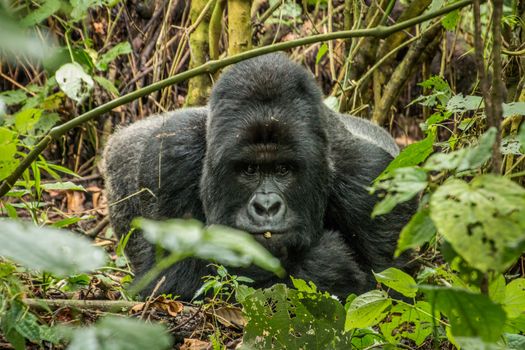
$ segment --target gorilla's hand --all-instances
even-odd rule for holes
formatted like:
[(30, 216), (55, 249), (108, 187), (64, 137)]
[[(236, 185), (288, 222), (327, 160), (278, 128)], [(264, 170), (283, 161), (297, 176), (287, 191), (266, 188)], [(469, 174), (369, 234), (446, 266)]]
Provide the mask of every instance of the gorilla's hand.
[(313, 281), (320, 290), (329, 291), (343, 300), (351, 293), (355, 293), (359, 294), (369, 289), (373, 282), (370, 276), (362, 271), (357, 263), (354, 259), (353, 253), (343, 239), (340, 233), (332, 231), (325, 231), (317, 244), (310, 248), (289, 274), (294, 277)]

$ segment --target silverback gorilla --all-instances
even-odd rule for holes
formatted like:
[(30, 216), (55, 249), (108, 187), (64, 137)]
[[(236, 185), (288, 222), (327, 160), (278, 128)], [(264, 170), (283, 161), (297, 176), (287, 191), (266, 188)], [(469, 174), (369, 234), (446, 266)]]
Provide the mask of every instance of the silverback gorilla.
[[(369, 216), (377, 199), (368, 193), (368, 187), (399, 151), (388, 133), (364, 120), (334, 112), (324, 105), (321, 92), (310, 73), (281, 54), (270, 54), (241, 62), (226, 70), (213, 88), (208, 106), (200, 108), (190, 108), (147, 118), (117, 132), (107, 146), (105, 156), (106, 176), (111, 222), (118, 236), (128, 234), (132, 219), (140, 216), (153, 219), (191, 217), (209, 224), (223, 224), (249, 232), (280, 260), (289, 275), (313, 281), (320, 288), (344, 298), (351, 292), (360, 293), (373, 287), (372, 270), (379, 271), (395, 264), (392, 257), (398, 234), (411, 212), (411, 206), (401, 206), (389, 215), (374, 219)], [(201, 277), (213, 273), (207, 262), (196, 259), (186, 259), (163, 272), (167, 279), (158, 292), (179, 294), (183, 299), (190, 299), (201, 284)], [(155, 248), (138, 232), (133, 232), (127, 245), (126, 252), (137, 276), (141, 276), (155, 264)], [(255, 287), (265, 287), (278, 282), (289, 282), (257, 268), (251, 267), (234, 271), (255, 279)], [(271, 238), (264, 238), (265, 232), (271, 232)], [(152, 285), (143, 294), (151, 293)]]

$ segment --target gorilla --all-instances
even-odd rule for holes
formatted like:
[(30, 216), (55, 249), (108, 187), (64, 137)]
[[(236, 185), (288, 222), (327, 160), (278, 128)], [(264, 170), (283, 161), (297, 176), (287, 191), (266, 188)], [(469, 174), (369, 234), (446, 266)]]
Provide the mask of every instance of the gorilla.
[[(390, 214), (374, 219), (370, 215), (377, 198), (369, 193), (368, 187), (398, 153), (398, 148), (387, 132), (365, 120), (334, 112), (324, 105), (321, 92), (311, 74), (280, 52), (246, 60), (227, 68), (213, 88), (207, 107), (184, 109), (144, 119), (116, 132), (109, 141), (105, 151), (105, 176), (110, 210), (110, 221), (117, 235), (122, 237), (130, 231), (132, 218), (141, 217), (160, 220), (168, 218), (195, 218), (208, 224), (222, 224), (248, 232), (280, 260), (288, 275), (313, 281), (321, 289), (344, 298), (352, 292), (361, 293), (373, 287), (374, 281), (371, 273), (401, 263), (392, 259), (399, 232), (413, 211), (410, 205), (400, 206)], [(202, 284), (201, 277), (214, 273), (206, 261), (188, 258), (162, 272), (166, 279), (158, 292), (176, 294), (188, 301)], [(125, 251), (137, 276), (141, 276), (155, 264), (156, 249), (138, 232), (132, 232)], [(255, 280), (255, 287), (266, 287), (278, 282), (289, 283), (289, 278), (282, 279), (254, 267), (233, 270)], [(144, 291), (144, 296), (152, 291), (154, 283)]]

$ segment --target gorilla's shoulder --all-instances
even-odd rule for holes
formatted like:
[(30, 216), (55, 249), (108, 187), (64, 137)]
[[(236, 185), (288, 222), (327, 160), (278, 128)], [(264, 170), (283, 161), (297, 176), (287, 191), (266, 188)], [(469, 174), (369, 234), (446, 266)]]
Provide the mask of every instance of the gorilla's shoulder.
[(345, 127), (351, 134), (364, 140), (378, 147), (387, 152), (390, 156), (395, 157), (399, 154), (399, 149), (394, 140), (388, 132), (379, 126), (372, 123), (365, 119), (349, 115), (337, 113), (334, 113), (334, 117), (341, 121)]

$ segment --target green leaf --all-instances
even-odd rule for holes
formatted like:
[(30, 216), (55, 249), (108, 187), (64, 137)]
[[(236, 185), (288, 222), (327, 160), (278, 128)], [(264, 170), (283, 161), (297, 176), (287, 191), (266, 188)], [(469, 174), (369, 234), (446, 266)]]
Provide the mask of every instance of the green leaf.
[(510, 350), (505, 347), (501, 346), (497, 344), (483, 341), (480, 337), (455, 337), (456, 342), (462, 349), (469, 350)]
[(438, 230), (457, 252), (472, 266), (483, 272), (491, 270), (502, 272), (508, 268), (522, 253), (525, 241), (525, 189), (507, 178), (490, 175), (482, 175), (474, 179), (470, 184), (458, 179), (453, 179), (446, 182), (432, 195), (430, 202), (431, 217)]
[(28, 108), (23, 110), (15, 115), (15, 127), (18, 132), (25, 135), (34, 130), (35, 126), (39, 120), (42, 114), (43, 110), (39, 109), (32, 108)]
[(446, 153), (437, 153), (431, 156), (426, 162), (423, 167), (425, 169), (434, 171), (453, 170), (459, 172), (467, 170), (476, 169), (482, 166), (485, 162), (489, 160), (492, 155), (492, 145), (494, 144), (496, 137), (496, 129), (493, 127), (480, 137), (478, 145), (469, 148), (465, 148), (445, 154)]
[(395, 257), (397, 257), (402, 253), (408, 249), (415, 248), (428, 242), (435, 237), (436, 229), (430, 217), (430, 213), (428, 209), (423, 209), (416, 213), (402, 230), (399, 237), (397, 247), (395, 253)]
[(476, 96), (463, 96), (462, 94), (458, 94), (450, 98), (450, 99), (447, 103), (446, 107), (447, 111), (454, 113), (461, 113), (472, 110), (476, 110), (483, 107), (482, 101), (482, 97)]
[(232, 266), (247, 266), (253, 264), (282, 276), (284, 272), (278, 259), (274, 257), (248, 233), (224, 226), (214, 225), (204, 228), (202, 224), (195, 220), (183, 220), (177, 219), (160, 222), (143, 219), (134, 221), (144, 232), (145, 238), (152, 243), (157, 244), (170, 251), (178, 253), (182, 256), (192, 256), (215, 261), (221, 264)]
[(58, 69), (55, 74), (55, 77), (60, 88), (68, 97), (80, 104), (85, 98), (89, 96), (91, 90), (94, 84), (93, 79), (89, 75), (85, 73), (81, 65), (77, 63), (67, 63)]
[(512, 102), (510, 103), (503, 103), (503, 116), (504, 118), (516, 115), (525, 115), (525, 102)]
[(327, 52), (328, 50), (328, 46), (326, 43), (322, 43), (317, 53), (316, 58), (316, 65), (318, 65), (321, 60)]
[(251, 290), (242, 302), (243, 310), (249, 321), (244, 330), (243, 347), (250, 349), (346, 349), (351, 340), (351, 335), (343, 333), (345, 311), (340, 302), (334, 299), (327, 293), (312, 293), (290, 289), (281, 283), (270, 288), (262, 290)]
[(508, 318), (516, 318), (525, 314), (525, 278), (519, 278), (512, 281), (506, 286), (505, 291), (505, 298), (503, 302), (503, 307), (507, 314)]
[(506, 345), (506, 350), (521, 350), (525, 349), (525, 336), (517, 334), (504, 334), (505, 341)]
[(75, 331), (72, 340), (67, 349), (70, 350), (144, 350), (142, 349), (155, 350), (170, 349), (172, 344), (172, 340), (164, 327), (159, 324), (147, 324), (140, 320), (122, 317), (105, 317), (93, 327), (85, 328), (81, 328)]
[(106, 2), (103, 0), (70, 0), (71, 4), (72, 10), (70, 14), (71, 17), (74, 22), (84, 19), (87, 15), (88, 10), (92, 7), (99, 6)]
[(82, 186), (69, 181), (65, 182), (61, 182), (42, 184), (41, 188), (47, 191), (51, 191), (55, 190), (56, 191), (67, 190), (86, 191), (84, 187)]
[(502, 274), (497, 274), (496, 277), (491, 280), (489, 284), (489, 293), (488, 293), (491, 300), (499, 304), (503, 303), (505, 299), (505, 295), (506, 283), (505, 279)]
[(460, 17), (459, 14), (459, 9), (456, 10), (448, 13), (441, 21), (441, 23), (445, 29), (449, 31), (453, 31), (457, 25), (458, 22)]
[(374, 276), (377, 281), (409, 298), (414, 298), (418, 290), (417, 284), (411, 276), (404, 272), (396, 268), (391, 267), (379, 273), (374, 272)]
[(108, 64), (114, 60), (120, 55), (128, 54), (132, 52), (131, 45), (127, 42), (121, 42), (113, 47), (104, 54), (101, 57), (98, 61), (96, 65), (97, 69), (102, 71), (106, 71), (108, 67)]
[(390, 178), (375, 184), (374, 191), (379, 189), (388, 191), (384, 199), (376, 204), (372, 213), (372, 217), (388, 213), (398, 204), (408, 201), (425, 189), (427, 186), (427, 173), (422, 169), (415, 167), (407, 167), (403, 168), (397, 168), (390, 173)]
[(5, 91), (0, 93), (0, 99), (6, 106), (17, 105), (27, 100), (27, 98), (26, 93), (22, 90), (8, 90), (10, 91)]
[(60, 0), (44, 0), (44, 3), (37, 9), (30, 12), (27, 16), (22, 19), (20, 23), (24, 26), (29, 27), (38, 24), (55, 13), (60, 9), (61, 5)]
[(345, 332), (355, 328), (364, 328), (373, 326), (380, 322), (386, 315), (385, 311), (392, 303), (392, 301), (385, 292), (377, 290), (373, 290), (356, 297), (351, 303), (347, 312), (345, 324)]
[(330, 96), (326, 98), (323, 101), (325, 105), (332, 110), (338, 112), (339, 110), (339, 99), (334, 96)]
[(397, 304), (392, 308), (387, 322), (384, 322), (379, 325), (381, 332), (390, 343), (395, 344), (401, 343), (403, 338), (412, 340), (419, 346), (433, 333), (433, 323), (431, 305), (423, 301), (419, 301), (415, 305), (403, 304)]
[(385, 178), (394, 170), (398, 168), (413, 166), (417, 165), (426, 160), (429, 155), (433, 152), (433, 145), (435, 136), (432, 132), (424, 139), (418, 142), (412, 144), (403, 149), (400, 153), (375, 180), (376, 182)]
[(38, 227), (26, 222), (7, 220), (1, 220), (0, 224), (2, 231), (0, 238), (0, 256), (9, 258), (31, 269), (46, 271), (60, 275), (66, 275), (93, 270), (103, 265), (105, 261), (105, 254), (103, 250), (92, 245), (90, 240), (77, 234), (70, 232)]
[(94, 76), (93, 79), (108, 92), (111, 94), (113, 94), (115, 96), (119, 96), (119, 94), (118, 90), (111, 81), (101, 76)]
[(498, 340), (502, 333), (506, 317), (504, 310), (498, 305), (493, 302), (486, 296), (461, 289), (429, 286), (421, 286), (420, 289), (424, 291), (428, 296), (430, 300), (430, 304), (434, 304), (440, 312), (446, 315), (450, 323), (452, 332), (455, 338), (458, 337), (479, 337), (486, 342), (494, 342)]

